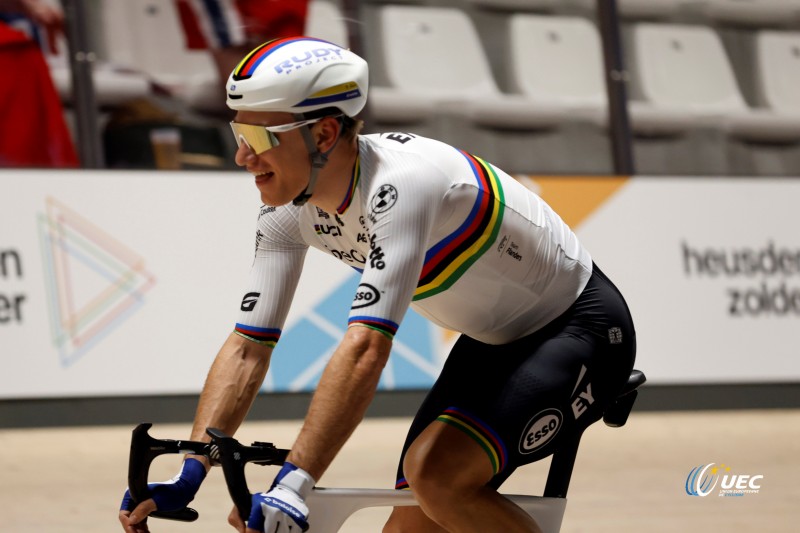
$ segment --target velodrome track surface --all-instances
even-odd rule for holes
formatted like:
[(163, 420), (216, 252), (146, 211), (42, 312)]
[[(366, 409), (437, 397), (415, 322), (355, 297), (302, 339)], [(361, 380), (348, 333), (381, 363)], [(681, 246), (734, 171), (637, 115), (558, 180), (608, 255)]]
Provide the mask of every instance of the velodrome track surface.
[[(626, 427), (613, 429), (597, 424), (586, 432), (576, 462), (562, 533), (591, 532), (798, 532), (800, 509), (800, 410), (766, 410), (762, 411), (724, 411), (633, 413)], [(117, 508), (125, 486), (131, 426), (0, 430), (0, 507), (0, 533), (93, 533), (122, 531), (117, 522)], [(333, 487), (353, 486), (387, 488), (393, 485), (396, 460), (409, 418), (367, 419), (352, 437), (318, 485)], [(204, 533), (234, 531), (225, 521), (231, 505), (220, 469), (213, 470), (192, 506), (200, 512), (200, 520), (191, 524), (151, 520), (151, 531), (166, 533)], [(759, 493), (739, 497), (687, 496), (685, 482), (692, 468), (710, 463), (725, 464), (736, 474), (763, 475)], [(236, 436), (246, 445), (254, 440), (271, 441), (282, 447), (290, 446), (300, 422), (248, 422)], [(548, 461), (521, 469), (503, 486), (503, 492), (541, 494)], [(378, 532), (389, 510), (373, 509), (356, 513), (341, 530), (351, 533)], [(155, 460), (150, 481), (162, 481), (174, 475), (178, 466), (176, 455)], [(149, 432), (156, 438), (182, 439), (188, 436), (188, 424), (155, 425)], [(251, 490), (267, 486), (276, 469), (251, 465), (247, 470)]]

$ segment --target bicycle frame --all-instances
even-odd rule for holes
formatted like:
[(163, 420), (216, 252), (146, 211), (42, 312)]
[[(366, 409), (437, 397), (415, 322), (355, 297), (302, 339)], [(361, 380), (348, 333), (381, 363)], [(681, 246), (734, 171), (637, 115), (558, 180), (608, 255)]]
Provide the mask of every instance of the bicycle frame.
[[(336, 533), (350, 516), (359, 510), (371, 507), (396, 506), (412, 506), (417, 504), (410, 490), (380, 489), (315, 488), (306, 501), (310, 510), (310, 515), (315, 519), (309, 532), (316, 533)], [(515, 503), (534, 518), (544, 533), (559, 533), (566, 507), (567, 498), (545, 497), (505, 494), (505, 496)]]
[[(155, 439), (147, 433), (152, 424), (142, 423), (133, 430), (129, 468), (129, 487), (132, 498), (137, 503), (150, 497), (147, 482), (150, 465), (155, 458), (163, 454), (179, 453), (204, 455), (221, 464), (229, 492), (242, 518), (246, 520), (250, 513), (251, 499), (244, 472), (246, 464), (250, 462), (261, 465), (281, 465), (289, 450), (279, 449), (269, 443), (257, 442), (250, 446), (244, 446), (235, 439), (213, 428), (206, 430), (211, 438), (211, 443)], [(412, 492), (407, 490), (360, 488), (331, 488), (315, 487), (306, 500), (310, 513), (314, 518), (311, 531), (315, 533), (336, 533), (350, 516), (359, 510), (372, 507), (417, 506)], [(566, 497), (545, 497), (522, 495), (504, 495), (534, 517), (544, 533), (557, 533), (560, 529), (566, 506)], [(187, 508), (177, 511), (155, 511), (151, 517), (183, 521), (195, 521), (199, 515), (194, 509)]]

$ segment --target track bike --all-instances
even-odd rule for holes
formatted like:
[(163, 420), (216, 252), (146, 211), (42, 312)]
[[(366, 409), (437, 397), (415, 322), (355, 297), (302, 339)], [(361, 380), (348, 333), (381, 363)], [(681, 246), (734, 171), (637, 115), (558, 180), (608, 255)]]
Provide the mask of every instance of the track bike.
[[(203, 455), (222, 467), (228, 491), (242, 519), (246, 521), (250, 514), (252, 494), (247, 485), (245, 466), (249, 463), (260, 465), (282, 465), (290, 450), (277, 448), (273, 443), (255, 442), (248, 446), (217, 429), (207, 428), (210, 442), (158, 439), (149, 435), (150, 423), (142, 423), (133, 430), (129, 460), (128, 479), (131, 497), (136, 504), (151, 497), (148, 488), (148, 476), (151, 463), (157, 457), (164, 454), (190, 454)], [(314, 533), (336, 533), (350, 516), (361, 509), (371, 507), (416, 505), (412, 491), (406, 490), (363, 488), (332, 488), (314, 487), (306, 501), (313, 520), (309, 532)], [(532, 516), (545, 533), (559, 533), (566, 508), (566, 497), (581, 437), (578, 433), (554, 452), (542, 496), (511, 494), (503, 494)], [(633, 370), (628, 380), (613, 402), (608, 406), (603, 415), (603, 422), (610, 427), (621, 427), (626, 423), (637, 396), (639, 387), (647, 380), (640, 370)], [(150, 517), (193, 522), (199, 515), (196, 510), (189, 507), (174, 511), (155, 511)]]

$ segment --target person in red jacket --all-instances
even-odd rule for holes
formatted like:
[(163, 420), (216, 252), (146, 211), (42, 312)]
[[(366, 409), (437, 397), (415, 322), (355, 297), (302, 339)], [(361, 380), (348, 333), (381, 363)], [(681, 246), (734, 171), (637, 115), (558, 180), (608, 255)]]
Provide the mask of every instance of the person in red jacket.
[(79, 162), (71, 136), (64, 119), (63, 109), (37, 38), (38, 26), (46, 30), (49, 43), (53, 43), (55, 34), (63, 30), (64, 12), (56, 5), (40, 0), (0, 0), (0, 72), (16, 72), (16, 76), (3, 76), (0, 82), (0, 101), (14, 104), (0, 106), (0, 167), (77, 167)]

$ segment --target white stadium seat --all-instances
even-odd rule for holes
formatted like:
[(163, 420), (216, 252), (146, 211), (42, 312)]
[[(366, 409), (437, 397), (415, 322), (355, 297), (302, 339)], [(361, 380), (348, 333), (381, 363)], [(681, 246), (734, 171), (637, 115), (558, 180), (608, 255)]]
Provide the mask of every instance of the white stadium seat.
[(187, 50), (182, 36), (181, 25), (175, 4), (172, 0), (104, 0), (100, 5), (102, 12), (102, 47), (105, 58), (112, 64), (138, 71), (166, 88), (176, 96), (204, 108), (209, 98), (207, 88), (212, 86), (217, 89), (216, 100), (221, 100), (215, 67), (211, 56), (205, 50)]
[(323, 39), (343, 47), (349, 47), (349, 35), (346, 21), (343, 13), (337, 2), (330, 0), (310, 0), (308, 6), (305, 30), (306, 35)]
[(758, 108), (747, 117), (736, 116), (732, 118), (731, 128), (734, 135), (752, 140), (787, 142), (800, 139), (800, 62), (800, 32), (785, 32), (769, 30), (758, 31), (755, 38), (755, 66), (756, 96)]
[(757, 33), (756, 38), (756, 70), (755, 74), (758, 90), (759, 103), (772, 110), (783, 113), (800, 113), (800, 32), (784, 32), (764, 30)]
[[(214, 62), (209, 52), (205, 50), (188, 50), (185, 45), (178, 13), (173, 0), (104, 0), (102, 4), (105, 53), (110, 63), (137, 70), (168, 89), (175, 96), (198, 111), (218, 112), (227, 110)], [(311, 0), (309, 3), (305, 30), (307, 34), (347, 46), (348, 36), (345, 20), (335, 0)]]
[(748, 106), (740, 90), (732, 67), (719, 35), (709, 26), (640, 23), (633, 25), (628, 45), (630, 56), (628, 67), (632, 77), (632, 100), (629, 104), (630, 123), (637, 136), (637, 166), (640, 171), (721, 175), (741, 173), (749, 168), (751, 173), (785, 173), (790, 166), (782, 155), (777, 155), (773, 147), (800, 141), (800, 121), (794, 116), (778, 113), (773, 110)]
[(385, 85), (371, 87), (370, 94), (373, 117), (379, 120), (398, 121), (422, 119), (443, 105), (463, 106), (465, 101), (478, 97), (493, 96), (500, 93), (493, 81), (488, 61), (480, 47), (478, 35), (467, 15), (458, 9), (392, 5), (378, 7), (376, 35), (381, 56), (378, 60), (385, 73)]
[(511, 56), (510, 80), (512, 90), (525, 95), (539, 106), (551, 108), (563, 120), (576, 120), (604, 124), (607, 119), (607, 97), (603, 68), (602, 43), (596, 26), (586, 18), (576, 17), (542, 16), (529, 14), (511, 15), (509, 32)]
[[(378, 9), (380, 48), (382, 52), (380, 60), (386, 76), (387, 85), (371, 88), (372, 112), (377, 120), (400, 121), (420, 118), (429, 113), (436, 112), (461, 116), (480, 126), (504, 128), (532, 129), (553, 127), (572, 115), (601, 120), (602, 111), (589, 112), (581, 109), (587, 99), (545, 93), (542, 87), (531, 86), (529, 77), (536, 74), (523, 69), (517, 78), (522, 94), (504, 94), (498, 87), (477, 31), (468, 15), (460, 9), (413, 6), (383, 6)], [(525, 39), (532, 37), (528, 32), (536, 29), (536, 20), (521, 18), (512, 22), (511, 39), (516, 41), (518, 62), (522, 64), (532, 54)], [(556, 72), (555, 63), (543, 58), (540, 65)], [(556, 92), (563, 88), (563, 83), (557, 82)]]
[(643, 133), (678, 133), (687, 129), (702, 127), (721, 127), (727, 117), (733, 114), (747, 112), (747, 106), (741, 94), (721, 41), (710, 27), (668, 24), (638, 23), (631, 28), (628, 68), (632, 75), (633, 89), (629, 106), (632, 128)]

